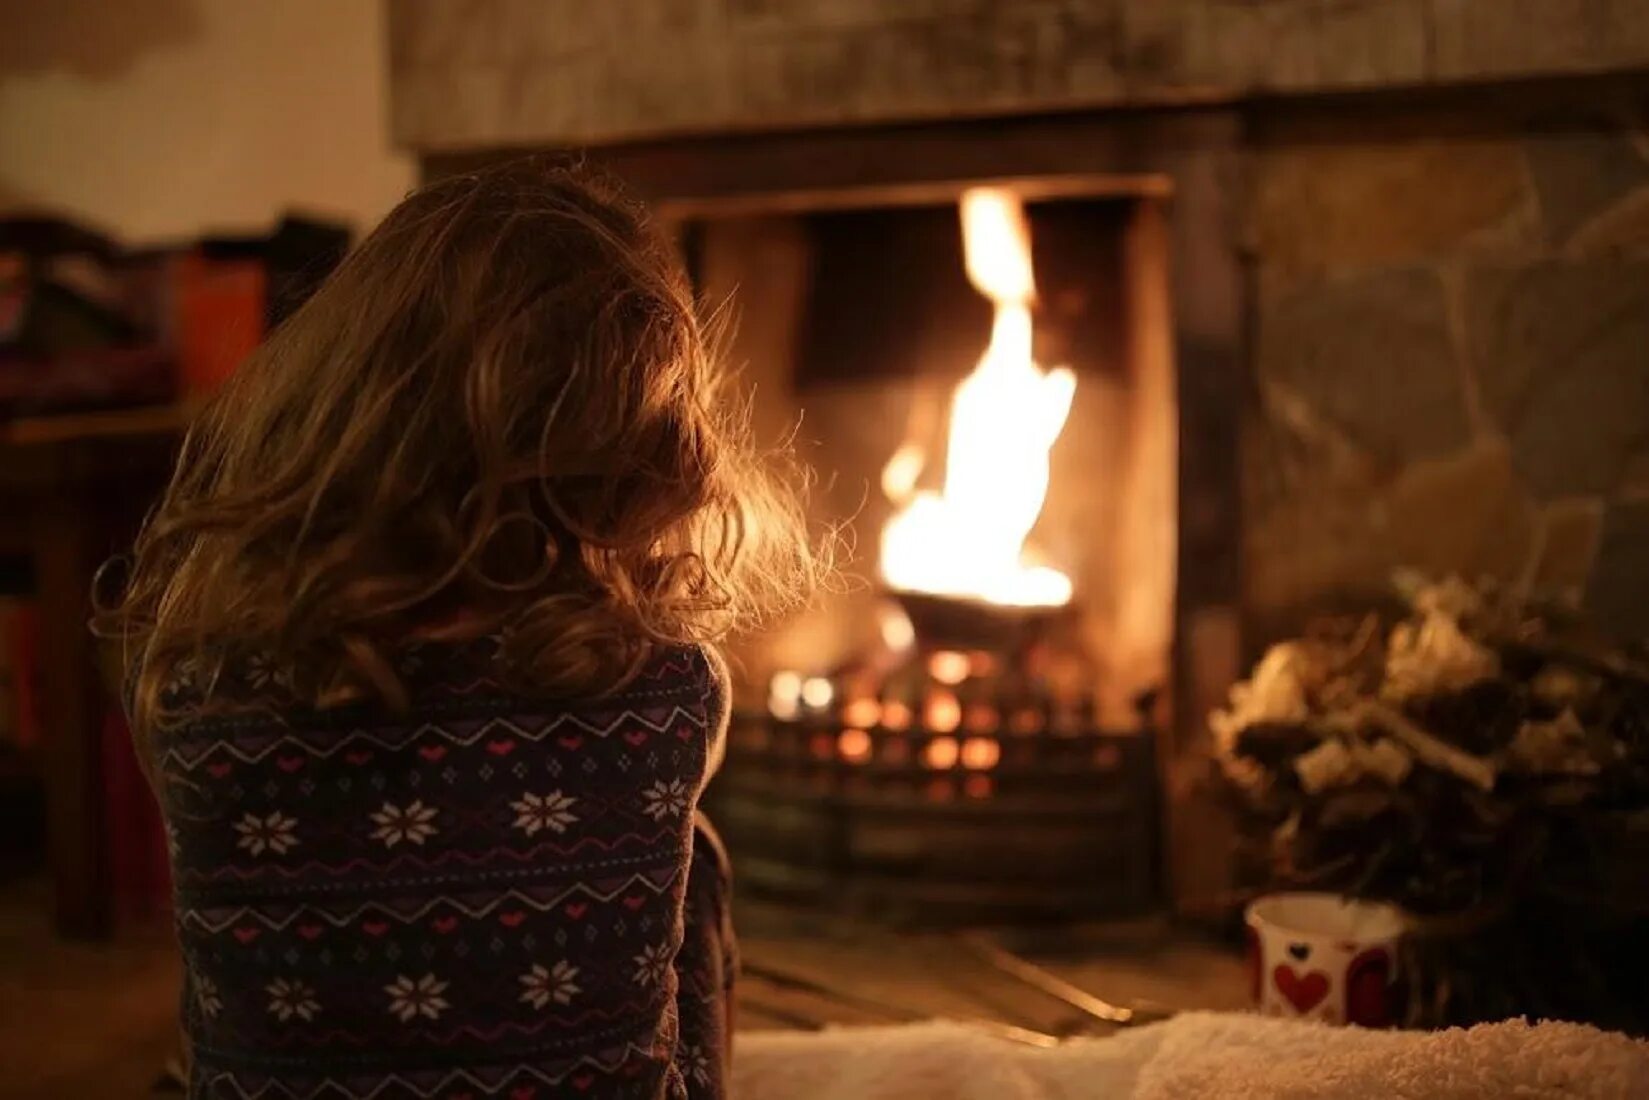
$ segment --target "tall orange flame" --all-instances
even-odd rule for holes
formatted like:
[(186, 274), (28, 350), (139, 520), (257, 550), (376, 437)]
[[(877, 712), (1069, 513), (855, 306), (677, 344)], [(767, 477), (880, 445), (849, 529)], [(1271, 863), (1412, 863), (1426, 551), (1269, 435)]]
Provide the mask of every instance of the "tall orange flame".
[(1020, 200), (1009, 191), (975, 187), (962, 195), (961, 206), (966, 271), (973, 286), (996, 308), (989, 345), (974, 371), (958, 385), (953, 397), (943, 492), (913, 489), (927, 458), (918, 444), (902, 445), (884, 470), (883, 487), (901, 508), (881, 533), (881, 571), (893, 588), (1019, 606), (1048, 606), (1068, 603), (1073, 588), (1067, 575), (1031, 560), (1025, 542), (1041, 511), (1049, 482), (1049, 453), (1068, 415), (1075, 387), (1074, 374), (1065, 366), (1044, 370), (1033, 360), (1031, 308), (1036, 297), (1028, 226)]

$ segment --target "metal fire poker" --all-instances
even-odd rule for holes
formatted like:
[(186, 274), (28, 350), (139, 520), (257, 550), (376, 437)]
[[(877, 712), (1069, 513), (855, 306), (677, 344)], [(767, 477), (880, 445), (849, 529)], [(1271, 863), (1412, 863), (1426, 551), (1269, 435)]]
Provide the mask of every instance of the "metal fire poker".
[(1160, 1021), (1172, 1015), (1170, 1011), (1114, 1005), (1078, 987), (1055, 974), (1003, 948), (977, 932), (957, 936), (958, 940), (995, 969), (1110, 1026), (1125, 1027)]

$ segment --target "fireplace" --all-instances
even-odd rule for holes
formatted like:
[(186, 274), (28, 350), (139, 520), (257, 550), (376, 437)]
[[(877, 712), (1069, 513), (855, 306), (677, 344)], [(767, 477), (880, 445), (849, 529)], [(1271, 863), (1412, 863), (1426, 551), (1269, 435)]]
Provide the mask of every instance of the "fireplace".
[(1157, 901), (1156, 733), (1170, 661), (1173, 603), (1175, 385), (1163, 327), (1165, 180), (1075, 175), (925, 183), (661, 204), (677, 225), (697, 281), (710, 302), (732, 301), (740, 314), (729, 353), (747, 368), (760, 417), (791, 430), (820, 479), (819, 519), (857, 530), (863, 583), (737, 653), (737, 665), (757, 691), (737, 711), (726, 770), (710, 792), (711, 809), (739, 860), (744, 890), (924, 922), (1136, 913)]
[[(1232, 597), (1235, 515), (1230, 408), (1218, 410), (1237, 336), (1225, 309), (1235, 271), (1218, 183), (1230, 119), (1202, 114), (1170, 120), (1060, 120), (910, 128), (834, 136), (843, 161), (828, 156), (829, 134), (714, 142), (718, 180), (672, 178), (654, 193), (708, 307), (729, 303), (733, 321), (727, 353), (753, 393), (757, 425), (768, 438), (788, 437), (819, 476), (814, 502), (820, 522), (848, 522), (856, 547), (849, 582), (796, 622), (734, 648), (742, 688), (728, 766), (710, 796), (747, 891), (923, 922), (1116, 915), (1190, 900), (1219, 876), (1167, 858), (1176, 846), (1202, 859), (1218, 814), (1205, 797), (1196, 726), (1175, 723), (1221, 691), (1237, 663)], [(941, 575), (989, 532), (956, 528), (889, 561), (910, 514), (946, 495), (957, 459), (1013, 464), (1007, 416), (986, 412), (983, 436), (959, 441), (955, 395), (988, 356), (1002, 311), (971, 277), (963, 211), (969, 200), (995, 194), (1021, 211), (1030, 240), (1032, 389), (1061, 375), (1073, 383), (1057, 439), (1043, 445), (1044, 506), (1023, 511), (1012, 488), (1006, 498), (1016, 532), (1032, 520), (1023, 560), (1032, 593), (1017, 596)], [(648, 178), (646, 155), (616, 168), (631, 180)], [(1051, 572), (1069, 587), (1052, 598), (1033, 590)], [(1211, 416), (1220, 423), (1186, 440), (1186, 419)]]
[[(474, 0), (457, 20), (440, 5), (392, 4), (392, 96), (397, 132), (434, 176), (526, 149), (586, 148), (651, 202), (675, 234), (707, 306), (731, 301), (738, 321), (728, 354), (746, 373), (764, 435), (794, 440), (819, 473), (819, 519), (852, 520), (860, 585), (831, 595), (814, 615), (737, 648), (740, 724), (720, 798), (746, 885), (921, 918), (1001, 907), (1082, 915), (1159, 903), (1184, 913), (1228, 911), (1235, 874), (1230, 821), (1214, 793), (1206, 718), (1265, 645), (1319, 611), (1377, 600), (1395, 567), (1490, 576), (1581, 602), (1620, 631), (1649, 628), (1641, 562), (1649, 540), (1649, 396), (1641, 353), (1649, 307), (1649, 162), (1641, 134), (1649, 19), (1602, 3), (1584, 33), (1529, 33), (1520, 8), (1486, 0), (1443, 5), (1101, 0), (886, 5), (850, 0), (681, 0), (571, 8)], [(889, 592), (879, 542), (896, 505), (882, 485), (889, 463), (913, 443), (930, 459), (894, 497), (942, 486), (951, 396), (990, 340), (992, 304), (968, 282), (957, 204), (981, 186), (1006, 190), (1028, 218), (1037, 286), (1034, 360), (1070, 367), (1076, 384), (1029, 547), (1072, 582), (1069, 602), (1035, 612)], [(1064, 782), (1087, 795), (1086, 812), (1034, 836), (1017, 799), (1053, 812)]]

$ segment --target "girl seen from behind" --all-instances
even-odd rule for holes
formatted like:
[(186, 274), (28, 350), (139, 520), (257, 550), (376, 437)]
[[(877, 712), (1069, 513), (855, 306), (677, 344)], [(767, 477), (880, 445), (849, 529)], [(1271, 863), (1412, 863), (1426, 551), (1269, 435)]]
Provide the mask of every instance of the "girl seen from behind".
[(528, 161), (437, 182), (407, 198), (232, 378), (189, 432), (175, 475), (98, 627), (123, 647), (132, 721), (164, 812), (171, 844), (192, 1097), (721, 1096), (730, 980), (725, 860), (695, 817), (696, 800), (718, 761), (729, 701), (716, 640), (802, 602), (818, 572), (787, 463), (753, 449), (739, 405), (726, 397), (689, 289), (663, 240), (611, 185), (582, 171)]

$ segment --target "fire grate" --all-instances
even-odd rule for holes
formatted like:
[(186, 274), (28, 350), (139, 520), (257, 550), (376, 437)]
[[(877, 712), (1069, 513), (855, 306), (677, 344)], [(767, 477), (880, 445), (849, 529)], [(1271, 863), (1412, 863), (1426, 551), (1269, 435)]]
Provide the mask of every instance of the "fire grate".
[(942, 926), (987, 921), (1064, 920), (1128, 915), (1151, 909), (1157, 897), (1157, 778), (1154, 731), (1144, 704), (1133, 729), (1102, 729), (1092, 696), (1056, 696), (1015, 662), (987, 650), (922, 649), (867, 685), (863, 670), (805, 679), (788, 673), (776, 676), (767, 712), (741, 711), (733, 717), (727, 762), (708, 795), (711, 810), (735, 855), (741, 891), (860, 914), (904, 925)]

